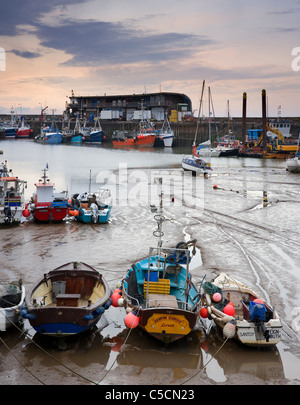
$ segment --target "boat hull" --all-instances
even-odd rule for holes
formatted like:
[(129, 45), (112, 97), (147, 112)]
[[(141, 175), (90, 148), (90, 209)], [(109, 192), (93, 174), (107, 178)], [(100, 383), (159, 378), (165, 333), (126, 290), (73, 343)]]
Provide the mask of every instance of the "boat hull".
[(296, 158), (292, 159), (288, 159), (286, 162), (286, 167), (289, 172), (293, 172), (296, 173), (300, 172), (300, 159)]
[(85, 209), (80, 209), (79, 211), (79, 215), (75, 217), (77, 221), (85, 223), (107, 223), (110, 217), (110, 215), (111, 209), (109, 208), (105, 208), (107, 209), (99, 210), (95, 213), (91, 210)]
[(16, 134), (16, 138), (28, 138), (30, 137), (30, 133), (32, 132), (30, 128), (28, 129), (19, 129)]
[(15, 138), (17, 133), (17, 129), (19, 128), (10, 127), (12, 128), (5, 128), (5, 137), (8, 138)]
[(71, 262), (56, 269), (45, 275), (32, 289), (27, 295), (24, 303), (21, 309), (21, 314), (23, 318), (27, 319), (35, 331), (43, 335), (48, 335), (57, 337), (75, 335), (88, 330), (94, 326), (111, 304), (111, 291), (107, 283), (99, 272), (84, 263)]
[(60, 222), (64, 220), (67, 215), (68, 211), (68, 208), (66, 204), (62, 206), (57, 206), (53, 207), (50, 203), (36, 203), (33, 212), (34, 219), (39, 222), (46, 222), (44, 223), (53, 222)]
[[(8, 307), (4, 308), (4, 304), (0, 304), (0, 332), (5, 331), (10, 328), (15, 324), (19, 322), (21, 318), (20, 313), (20, 309), (25, 297), (25, 288), (23, 284), (20, 287), (19, 302), (15, 305)], [(10, 298), (9, 297), (5, 297), (5, 302), (10, 300)], [(1, 302), (1, 297), (0, 300)]]
[(112, 140), (113, 146), (141, 146), (150, 146), (148, 147), (154, 146), (154, 143), (156, 139), (156, 135), (139, 135), (135, 138), (126, 138), (123, 140)]
[(182, 168), (185, 170), (191, 171), (196, 173), (200, 173), (207, 174), (211, 171), (211, 169), (208, 165), (206, 166), (197, 164), (195, 159), (189, 158), (184, 158), (182, 161)]
[(90, 134), (85, 137), (84, 142), (87, 143), (96, 143), (101, 144), (103, 141), (104, 134), (103, 131), (97, 131), (95, 132), (90, 132)]
[(174, 138), (174, 135), (162, 135), (161, 137), (162, 141), (163, 139), (164, 147), (172, 147)]

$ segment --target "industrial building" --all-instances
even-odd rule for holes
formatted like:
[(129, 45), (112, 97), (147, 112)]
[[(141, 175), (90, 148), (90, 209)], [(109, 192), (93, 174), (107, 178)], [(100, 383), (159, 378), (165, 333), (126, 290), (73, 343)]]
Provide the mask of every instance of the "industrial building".
[(192, 103), (189, 97), (184, 94), (178, 93), (166, 92), (125, 95), (112, 95), (108, 96), (105, 94), (102, 96), (75, 96), (72, 90), (72, 95), (69, 97), (70, 101), (66, 106), (66, 114), (71, 118), (75, 117), (92, 121), (94, 117), (98, 117), (102, 120), (117, 120), (130, 121), (144, 119), (152, 119), (156, 121), (163, 121), (166, 113), (169, 117), (170, 121), (181, 121), (183, 117), (192, 115)]

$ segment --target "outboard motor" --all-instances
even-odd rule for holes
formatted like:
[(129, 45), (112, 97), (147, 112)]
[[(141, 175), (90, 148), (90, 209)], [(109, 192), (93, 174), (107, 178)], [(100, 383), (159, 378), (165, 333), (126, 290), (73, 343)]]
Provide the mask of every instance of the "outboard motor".
[(12, 221), (13, 216), (11, 210), (12, 209), (8, 206), (6, 206), (5, 205), (4, 210), (5, 220), (4, 218), (5, 223), (8, 223)]
[(267, 342), (269, 341), (269, 332), (265, 327), (264, 323), (266, 319), (266, 313), (267, 311), (265, 305), (260, 303), (256, 303), (250, 300), (249, 305), (249, 315), (251, 320), (255, 322), (256, 327), (257, 325), (258, 332), (261, 327), (261, 330)]

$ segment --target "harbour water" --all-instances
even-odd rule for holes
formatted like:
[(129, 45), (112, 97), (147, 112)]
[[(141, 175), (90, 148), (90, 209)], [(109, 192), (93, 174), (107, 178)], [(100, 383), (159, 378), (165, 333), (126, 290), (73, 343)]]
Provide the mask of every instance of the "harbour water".
[(88, 385), (92, 384), (109, 385), (202, 385), (245, 384), (249, 385), (300, 384), (300, 378), (300, 204), (300, 176), (285, 171), (285, 161), (277, 160), (242, 158), (211, 158), (212, 175), (206, 179), (184, 175), (181, 169), (181, 159), (191, 151), (182, 149), (115, 150), (109, 145), (94, 146), (42, 145), (26, 139), (1, 141), (2, 159), (7, 161), (14, 174), (27, 181), (26, 200), (30, 199), (43, 168), (48, 164), (48, 175), (58, 191), (67, 190), (70, 197), (73, 193), (88, 191), (90, 172), (92, 192), (103, 186), (110, 188), (115, 199), (111, 219), (107, 224), (82, 224), (70, 219), (60, 224), (40, 224), (27, 220), (17, 227), (3, 227), (0, 231), (1, 237), (0, 246), (1, 280), (21, 277), (28, 291), (45, 273), (69, 261), (83, 261), (100, 271), (113, 290), (131, 264), (147, 255), (150, 246), (156, 246), (157, 241), (153, 233), (157, 226), (149, 206), (158, 203), (159, 178), (163, 178), (164, 214), (167, 219), (164, 226), (164, 245), (171, 246), (190, 237), (197, 240), (197, 254), (191, 263), (194, 282), (200, 283), (205, 274), (208, 281), (223, 270), (253, 288), (275, 307), (283, 322), (282, 342), (270, 349), (247, 348), (229, 340), (222, 347), (223, 339), (212, 326), (205, 331), (200, 321), (197, 327), (187, 338), (166, 347), (137, 329), (129, 331), (124, 324), (124, 309), (111, 307), (93, 331), (64, 342), (38, 337), (27, 321), (18, 329), (14, 328), (0, 335), (0, 385)]

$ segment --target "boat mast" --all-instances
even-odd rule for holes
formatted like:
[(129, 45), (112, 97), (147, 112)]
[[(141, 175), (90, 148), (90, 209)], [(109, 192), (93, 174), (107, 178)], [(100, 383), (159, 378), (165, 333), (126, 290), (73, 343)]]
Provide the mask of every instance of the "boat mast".
[(200, 116), (202, 107), (203, 95), (205, 84), (205, 80), (203, 80), (202, 89), (201, 95), (199, 108), (197, 122), (195, 134), (193, 145), (196, 145), (196, 141), (198, 130), (199, 125), (201, 121), (201, 120)]
[(208, 87), (208, 93), (209, 109), (209, 116), (208, 120), (209, 119), (208, 123), (209, 137), (209, 146), (211, 146), (211, 118), (210, 103), (211, 96), (210, 95), (210, 87)]
[(228, 114), (228, 146), (230, 143), (230, 120), (229, 105), (229, 100), (227, 100)]
[(89, 183), (89, 190), (88, 191), (90, 195), (91, 192), (91, 168), (90, 170)]

